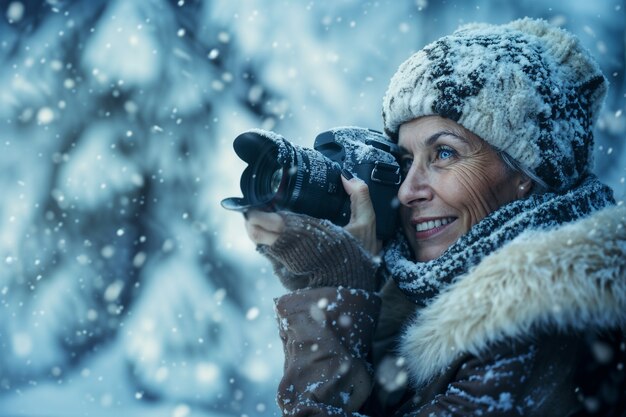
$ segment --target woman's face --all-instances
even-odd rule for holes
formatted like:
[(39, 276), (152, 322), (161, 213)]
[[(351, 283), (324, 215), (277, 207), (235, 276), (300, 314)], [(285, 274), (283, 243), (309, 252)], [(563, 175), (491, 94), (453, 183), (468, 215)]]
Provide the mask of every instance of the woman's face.
[(416, 260), (421, 262), (435, 259), (473, 226), (488, 214), (506, 203), (524, 196), (530, 189), (530, 181), (525, 177), (507, 168), (495, 151), (480, 138), (451, 120), (436, 116), (424, 116), (401, 125), (399, 132), (399, 144), (403, 150), (401, 162), (404, 172), (404, 179), (397, 194), (401, 204), (401, 218), (403, 229), (414, 252)]

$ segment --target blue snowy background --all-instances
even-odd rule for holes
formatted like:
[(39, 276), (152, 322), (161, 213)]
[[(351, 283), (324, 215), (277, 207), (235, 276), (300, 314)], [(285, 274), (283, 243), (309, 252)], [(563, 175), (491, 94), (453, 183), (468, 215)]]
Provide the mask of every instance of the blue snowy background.
[(380, 106), (390, 76), (411, 53), (462, 24), (474, 21), (501, 23), (525, 16), (542, 17), (576, 33), (599, 61), (612, 86), (597, 128), (596, 172), (615, 190), (618, 201), (625, 200), (626, 152), (626, 0), (439, 0), (374, 1), (200, 0), (2, 0), (0, 14), (0, 416), (277, 416), (274, 396), (282, 368), (282, 350), (274, 322), (272, 299), (284, 291), (246, 237), (240, 215), (219, 208), (221, 198), (239, 194), (238, 181), (244, 165), (232, 152), (232, 138), (250, 127), (274, 130), (300, 145), (310, 146), (317, 132), (337, 125), (357, 125), (381, 129)]

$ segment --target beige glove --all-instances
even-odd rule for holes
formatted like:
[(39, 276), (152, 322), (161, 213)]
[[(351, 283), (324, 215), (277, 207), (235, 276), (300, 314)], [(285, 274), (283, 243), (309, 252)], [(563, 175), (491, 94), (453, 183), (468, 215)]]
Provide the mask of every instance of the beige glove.
[(312, 287), (339, 286), (362, 289), (373, 292), (378, 289), (377, 271), (379, 264), (370, 253), (364, 250), (356, 239), (348, 232), (329, 221), (291, 212), (279, 212), (285, 223), (285, 229), (271, 246), (258, 244), (257, 250), (271, 261), (276, 274), (287, 289), (292, 290)]

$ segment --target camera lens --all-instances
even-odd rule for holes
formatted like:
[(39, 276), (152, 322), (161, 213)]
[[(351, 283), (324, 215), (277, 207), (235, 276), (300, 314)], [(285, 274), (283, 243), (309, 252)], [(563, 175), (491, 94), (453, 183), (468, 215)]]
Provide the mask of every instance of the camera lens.
[(270, 183), (270, 188), (272, 193), (275, 194), (278, 192), (282, 180), (283, 174), (283, 168), (281, 167), (275, 171), (272, 175)]
[(283, 178), (283, 168), (278, 159), (278, 153), (276, 147), (268, 147), (259, 157), (256, 162), (252, 167), (250, 180), (247, 184), (247, 195), (252, 204), (259, 204), (276, 199)]
[(249, 164), (242, 175), (240, 183), (244, 198), (225, 203), (230, 208), (237, 205), (273, 211), (280, 210), (288, 210), (334, 221), (338, 224), (346, 224), (348, 217), (350, 201), (341, 184), (341, 165), (318, 151), (293, 144), (280, 137), (262, 135), (256, 132), (249, 132), (236, 137), (234, 144), (235, 150), (240, 157)]

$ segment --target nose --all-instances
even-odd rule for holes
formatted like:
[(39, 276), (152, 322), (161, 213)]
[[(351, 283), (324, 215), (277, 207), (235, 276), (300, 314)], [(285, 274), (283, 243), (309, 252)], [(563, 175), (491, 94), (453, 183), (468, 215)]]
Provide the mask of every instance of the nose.
[(425, 170), (421, 170), (414, 164), (413, 164), (404, 179), (398, 191), (398, 199), (402, 205), (410, 207), (420, 203), (432, 200), (434, 195), (430, 182), (429, 174)]

